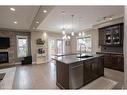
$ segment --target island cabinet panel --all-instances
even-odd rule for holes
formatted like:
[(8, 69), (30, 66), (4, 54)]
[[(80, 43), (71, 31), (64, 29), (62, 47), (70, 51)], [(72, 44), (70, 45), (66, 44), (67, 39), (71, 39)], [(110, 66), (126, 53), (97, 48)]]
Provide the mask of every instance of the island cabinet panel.
[(97, 63), (95, 61), (97, 60), (93, 59), (89, 59), (91, 60), (84, 61), (84, 83), (86, 84), (90, 82), (96, 78), (97, 76)]
[(103, 57), (97, 58), (98, 62), (98, 76), (103, 76), (104, 74), (104, 55)]
[(56, 61), (56, 84), (59, 88), (64, 89), (69, 89), (69, 65), (63, 63), (59, 61)]
[(76, 89), (80, 88), (86, 84), (104, 75), (104, 71), (103, 56), (98, 56), (100, 57), (93, 57), (89, 59), (84, 60), (80, 60), (72, 63), (65, 63), (60, 61), (56, 61), (56, 84), (59, 88), (66, 89)]
[(103, 61), (103, 57), (99, 57), (101, 58), (95, 58), (85, 61), (84, 62), (84, 84), (86, 84), (94, 80), (99, 77), (104, 75), (104, 68)]

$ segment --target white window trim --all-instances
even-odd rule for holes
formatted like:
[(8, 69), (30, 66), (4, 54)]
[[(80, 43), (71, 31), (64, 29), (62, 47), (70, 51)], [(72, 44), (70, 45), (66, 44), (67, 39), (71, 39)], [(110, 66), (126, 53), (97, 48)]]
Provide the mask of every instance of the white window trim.
[[(18, 43), (19, 45), (18, 40), (20, 38), (22, 38), (27, 39), (27, 46), (28, 47), (28, 36), (21, 36), (17, 35), (16, 37), (17, 43), (17, 57), (19, 58), (23, 58), (18, 56), (19, 51), (18, 53), (19, 50)], [(27, 48), (27, 52), (28, 50), (28, 48)], [(28, 52), (27, 53), (28, 56)], [(24, 57), (25, 57), (25, 56), (24, 55)]]

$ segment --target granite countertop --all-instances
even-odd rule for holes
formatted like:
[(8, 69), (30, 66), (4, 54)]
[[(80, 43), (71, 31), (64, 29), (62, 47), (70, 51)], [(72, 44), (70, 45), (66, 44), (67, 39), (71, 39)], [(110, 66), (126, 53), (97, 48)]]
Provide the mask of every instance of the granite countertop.
[(119, 55), (123, 55), (123, 53), (113, 52), (95, 52), (98, 54), (112, 54)]
[(52, 55), (58, 57), (63, 56), (74, 55), (79, 54), (81, 53), (70, 53), (66, 54), (58, 54)]
[(102, 54), (82, 54), (82, 56), (85, 55), (92, 55), (92, 57), (84, 58), (80, 58), (76, 57), (81, 55), (78, 53), (79, 54), (76, 53), (72, 54), (67, 54), (59, 56), (55, 56), (53, 59), (64, 63), (67, 64), (69, 64), (82, 61), (94, 58), (99, 57), (104, 55)]

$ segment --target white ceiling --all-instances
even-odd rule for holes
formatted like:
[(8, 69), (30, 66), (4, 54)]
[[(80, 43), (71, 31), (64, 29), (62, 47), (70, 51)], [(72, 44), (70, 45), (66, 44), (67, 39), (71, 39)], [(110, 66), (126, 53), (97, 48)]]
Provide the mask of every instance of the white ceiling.
[[(31, 24), (33, 23), (31, 22), (35, 19), (34, 18), (36, 15), (40, 6), (0, 6), (0, 28), (4, 28), (19, 29), (29, 29)], [(15, 13), (14, 11), (10, 11), (10, 7), (12, 7), (16, 9)], [(18, 23), (19, 24), (15, 24), (12, 22), (17, 21)]]
[(79, 31), (85, 29), (93, 27), (91, 26), (97, 23), (97, 20), (99, 20), (106, 16), (111, 16), (109, 15), (117, 16), (124, 15), (124, 7), (122, 6), (56, 6), (48, 15), (39, 26), (38, 29), (43, 30), (53, 31), (57, 32), (61, 32), (61, 31), (63, 24), (62, 16), (63, 16), (61, 12), (64, 10), (65, 12), (64, 22), (66, 30), (67, 31), (71, 31), (72, 25), (72, 18), (71, 16), (73, 13), (74, 17), (74, 23), (73, 27), (75, 31)]

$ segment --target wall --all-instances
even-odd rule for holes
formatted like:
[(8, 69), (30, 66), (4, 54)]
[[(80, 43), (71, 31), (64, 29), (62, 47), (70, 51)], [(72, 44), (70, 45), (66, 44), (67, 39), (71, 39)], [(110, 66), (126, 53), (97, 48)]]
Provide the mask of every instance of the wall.
[[(100, 51), (100, 47), (98, 45), (98, 41), (99, 43), (98, 38), (98, 30), (96, 29), (90, 29), (86, 31), (84, 30), (79, 32), (84, 32), (85, 34), (85, 36), (90, 35), (92, 39), (92, 53), (94, 54), (98, 51)], [(77, 41), (78, 35), (74, 35), (76, 36), (72, 37), (71, 42), (71, 52), (74, 53), (76, 52), (77, 46)]]
[[(31, 48), (32, 46), (31, 50), (33, 61), (34, 64), (36, 61), (37, 48), (36, 41), (39, 37), (40, 38), (44, 40), (45, 40), (45, 44), (46, 56), (47, 61), (48, 59), (48, 39), (53, 39), (51, 38), (56, 39), (62, 39), (63, 34), (62, 36), (62, 34), (47, 32), (49, 31), (33, 31), (35, 32), (31, 32)], [(45, 34), (46, 32), (46, 36)]]
[(125, 30), (124, 35), (124, 77), (125, 87), (127, 90), (127, 6), (125, 6), (125, 15), (124, 28), (125, 29), (124, 32)]
[(76, 36), (78, 35), (75, 35), (71, 37), (70, 44), (71, 44), (70, 47), (70, 51), (71, 53), (75, 53), (77, 49), (77, 41)]
[(36, 60), (36, 54), (37, 50), (36, 41), (38, 38), (44, 39), (43, 34), (43, 32), (39, 32), (35, 31), (37, 32), (31, 32), (31, 49), (32, 59), (34, 63)]
[[(17, 46), (16, 35), (19, 35), (28, 36), (28, 40), (30, 45), (30, 32), (22, 32), (10, 30), (0, 30), (0, 37), (9, 37), (10, 39), (10, 48), (6, 49), (0, 49), (0, 52), (4, 52), (5, 51), (6, 52), (7, 50), (9, 57), (9, 63), (13, 63), (14, 64), (16, 62), (20, 61), (19, 57), (18, 59), (17, 56)], [(29, 49), (27, 50), (29, 51), (28, 53), (30, 56), (31, 51), (31, 47), (32, 46), (28, 45)]]

